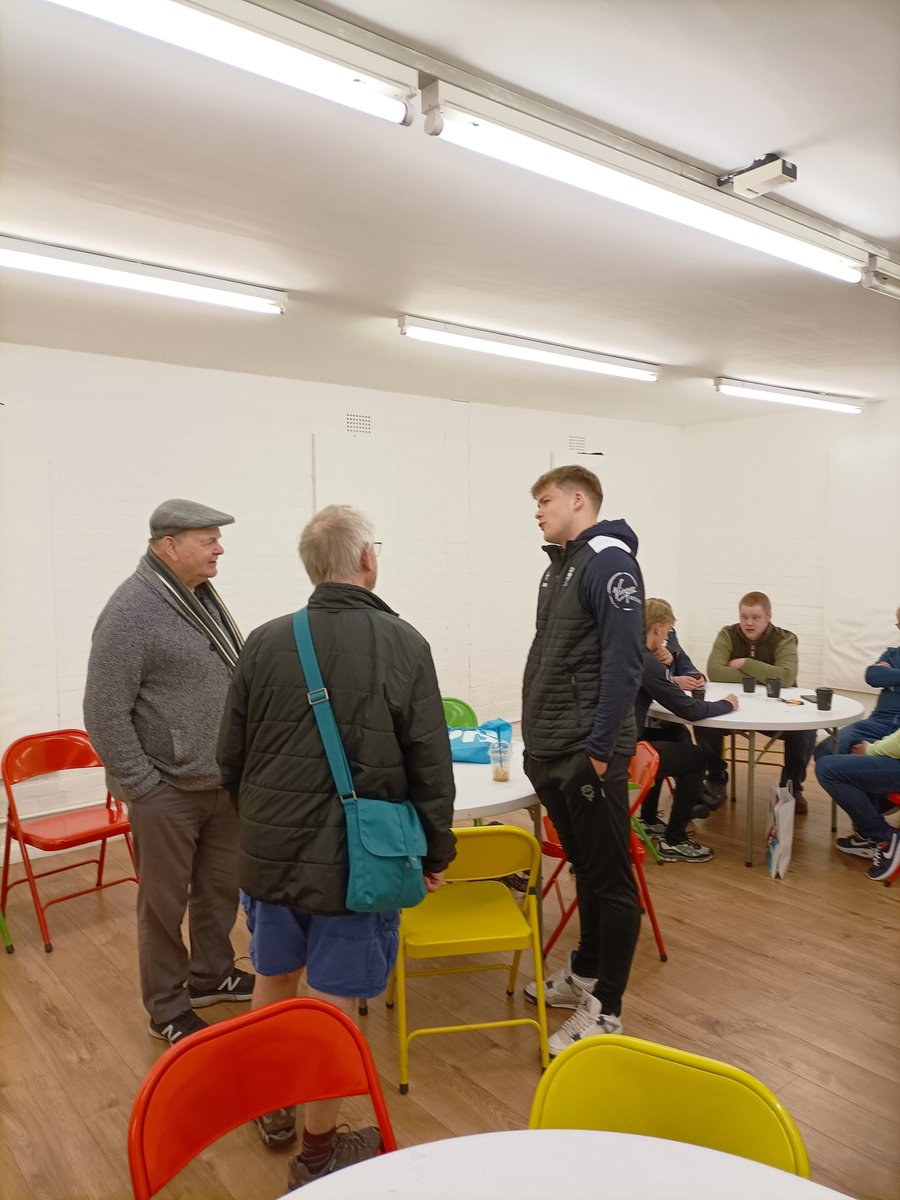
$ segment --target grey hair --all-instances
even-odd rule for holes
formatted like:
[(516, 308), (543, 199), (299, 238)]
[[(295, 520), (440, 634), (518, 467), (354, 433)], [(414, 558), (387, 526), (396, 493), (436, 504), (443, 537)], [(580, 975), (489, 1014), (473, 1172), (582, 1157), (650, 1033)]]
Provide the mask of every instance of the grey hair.
[(374, 526), (357, 508), (346, 505), (329, 505), (318, 512), (302, 531), (299, 544), (299, 554), (311, 582), (316, 585), (327, 582), (354, 582), (359, 575), (363, 551), (373, 543)]

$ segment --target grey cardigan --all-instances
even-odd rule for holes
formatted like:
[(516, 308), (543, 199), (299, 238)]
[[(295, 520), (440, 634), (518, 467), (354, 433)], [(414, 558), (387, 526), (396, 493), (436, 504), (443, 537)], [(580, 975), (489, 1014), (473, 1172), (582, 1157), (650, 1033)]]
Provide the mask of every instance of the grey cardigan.
[(206, 636), (188, 621), (155, 573), (141, 561), (135, 573), (114, 592), (99, 617), (93, 635), (84, 701), (85, 727), (105, 767), (108, 788), (119, 800), (137, 800), (161, 781), (185, 791), (211, 790), (222, 785), (215, 755), (216, 740), (230, 681), (229, 670)]

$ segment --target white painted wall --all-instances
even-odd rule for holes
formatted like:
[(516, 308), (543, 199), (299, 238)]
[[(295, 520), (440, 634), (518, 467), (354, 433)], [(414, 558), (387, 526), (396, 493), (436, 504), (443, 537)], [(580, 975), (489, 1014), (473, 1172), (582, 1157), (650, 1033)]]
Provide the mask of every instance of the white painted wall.
[[(335, 500), (359, 504), (373, 517), (383, 544), (379, 593), (431, 641), (443, 693), (468, 697), (482, 716), (519, 717), (522, 668), (532, 633), (537, 584), (544, 562), (529, 487), (574, 436), (605, 456), (580, 460), (599, 472), (607, 493), (602, 516), (626, 516), (641, 538), (640, 558), (649, 591), (678, 598), (677, 486), (681, 433), (673, 427), (495, 407), (8, 344), (0, 349), (3, 401), (0, 420), (0, 746), (27, 732), (82, 725), (81, 699), (93, 623), (110, 593), (132, 571), (145, 548), (149, 513), (164, 498), (184, 495), (234, 513), (238, 522), (224, 531), (225, 550), (217, 585), (244, 632), (303, 603), (310, 589), (296, 554), (297, 535), (316, 507)], [(81, 796), (54, 780), (23, 788), (26, 813), (65, 807)], [(347, 434), (347, 413), (371, 417), (371, 436)], [(665, 478), (668, 496), (661, 508), (658, 485)]]
[[(774, 622), (796, 632), (800, 641), (800, 683), (866, 692), (862, 672), (886, 646), (899, 643), (893, 615), (900, 604), (900, 399), (870, 405), (856, 418), (792, 410), (750, 420), (709, 423), (684, 428), (682, 442), (684, 473), (680, 520), (679, 634), (698, 666), (703, 664), (718, 629), (737, 620), (737, 601), (748, 590), (761, 590), (772, 598)], [(690, 482), (696, 471), (703, 482)]]

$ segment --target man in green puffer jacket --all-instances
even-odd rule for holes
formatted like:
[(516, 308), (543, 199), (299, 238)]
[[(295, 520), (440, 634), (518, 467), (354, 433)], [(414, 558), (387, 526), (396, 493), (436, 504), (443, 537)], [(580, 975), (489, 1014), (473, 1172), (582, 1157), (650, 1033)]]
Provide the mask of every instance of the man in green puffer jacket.
[[(399, 913), (350, 913), (345, 906), (348, 866), (345, 816), (323, 749), (296, 647), (290, 613), (261, 626), (249, 636), (239, 659), (226, 706), (217, 753), (225, 787), (237, 804), (241, 830), (239, 877), (252, 938), (251, 953), (258, 974), (252, 1002), (255, 1009), (293, 996), (305, 968), (309, 995), (324, 999), (352, 1015), (357, 1000), (383, 992), (397, 955)], [(313, 642), (358, 794), (375, 799), (413, 802), (428, 842), (423, 864), (428, 891), (436, 890), (455, 851), (451, 824), (455, 791), (447, 730), (431, 652), (426, 640), (376, 596), (377, 559), (372, 527), (361, 513), (346, 506), (329, 506), (316, 515), (301, 535), (300, 554), (315, 589), (308, 604)], [(289, 1187), (296, 1188), (378, 1152), (381, 1143), (377, 1128), (336, 1133), (338, 1100), (306, 1104), (302, 1154), (290, 1162)], [(296, 1138), (293, 1110), (279, 1110), (257, 1120), (265, 1144), (284, 1144)]]

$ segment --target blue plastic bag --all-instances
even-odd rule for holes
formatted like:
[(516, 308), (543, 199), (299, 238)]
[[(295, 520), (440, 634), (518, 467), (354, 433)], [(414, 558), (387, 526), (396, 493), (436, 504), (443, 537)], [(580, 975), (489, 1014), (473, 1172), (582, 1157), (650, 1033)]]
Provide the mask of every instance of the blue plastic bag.
[(512, 738), (512, 728), (509, 722), (500, 718), (484, 722), (477, 727), (463, 728), (448, 727), (451, 749), (452, 762), (461, 762), (486, 764), (490, 761), (488, 752), (490, 747), (501, 741), (510, 743)]

